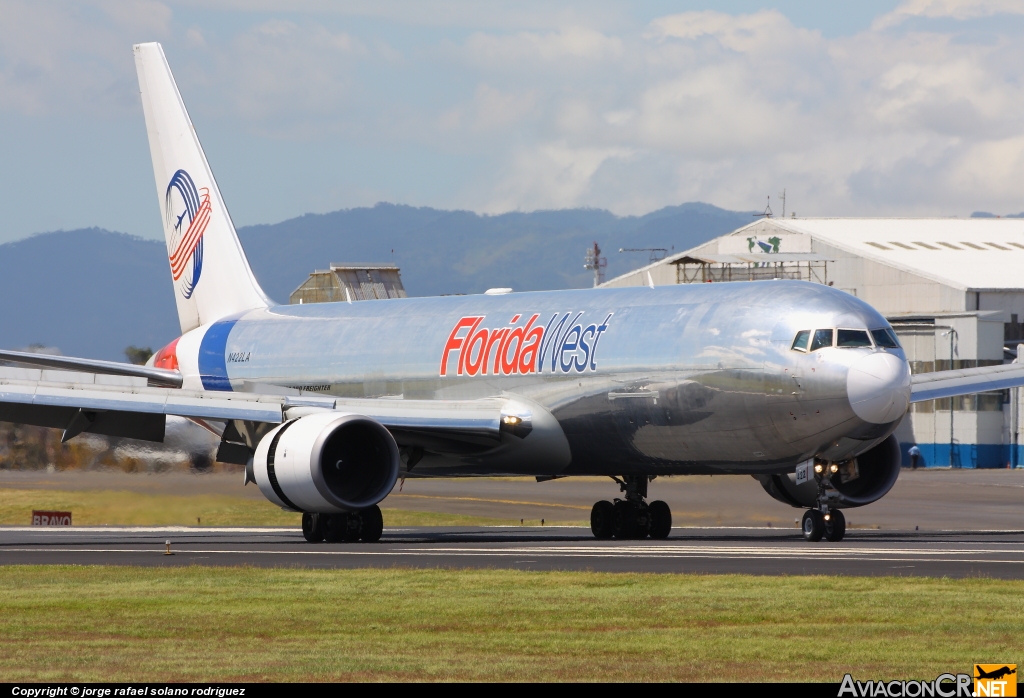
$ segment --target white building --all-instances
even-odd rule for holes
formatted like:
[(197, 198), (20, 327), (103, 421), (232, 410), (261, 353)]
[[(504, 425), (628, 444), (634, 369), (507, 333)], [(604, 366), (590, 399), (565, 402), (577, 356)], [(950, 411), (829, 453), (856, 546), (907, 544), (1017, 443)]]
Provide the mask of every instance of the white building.
[[(897, 330), (915, 372), (997, 364), (1014, 359), (1022, 331), (1020, 319), (1024, 318), (1024, 219), (789, 219), (761, 219), (736, 231), (604, 283), (604, 287), (785, 278), (797, 278), (830, 285), (862, 298), (883, 313)], [(1004, 467), (1024, 463), (1017, 436), (1021, 429), (1019, 390), (925, 402), (914, 405), (897, 433), (905, 452), (913, 442), (919, 445), (926, 465), (961, 465), (965, 467)]]

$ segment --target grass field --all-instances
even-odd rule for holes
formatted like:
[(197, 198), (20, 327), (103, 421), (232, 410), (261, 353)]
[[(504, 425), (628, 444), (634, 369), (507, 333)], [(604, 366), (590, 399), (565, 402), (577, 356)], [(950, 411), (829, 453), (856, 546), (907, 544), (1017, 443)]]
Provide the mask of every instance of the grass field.
[[(72, 511), (74, 525), (187, 525), (218, 526), (300, 526), (300, 515), (283, 511), (268, 501), (225, 495), (200, 494), (185, 496), (104, 490), (0, 489), (0, 525), (30, 525), (32, 509)], [(382, 508), (386, 527), (429, 526), (519, 525), (519, 521), (484, 517)], [(540, 523), (527, 521), (527, 525)]]
[(942, 672), (967, 672), (975, 661), (1023, 663), (1020, 639), (1024, 631), (1024, 582), (979, 579), (957, 580), (936, 579), (715, 576), (527, 572), (494, 570), (329, 570), (232, 568), (0, 567), (0, 681), (459, 680), (615, 680), (628, 681), (839, 680), (847, 670), (857, 678), (933, 678)]

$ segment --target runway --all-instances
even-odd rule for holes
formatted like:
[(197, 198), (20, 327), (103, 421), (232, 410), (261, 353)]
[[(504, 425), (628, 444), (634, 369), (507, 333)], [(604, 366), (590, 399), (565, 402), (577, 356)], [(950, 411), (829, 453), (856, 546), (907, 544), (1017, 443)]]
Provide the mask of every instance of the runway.
[[(378, 544), (307, 544), (298, 530), (275, 528), (226, 528), (156, 527), (148, 528), (82, 527), (66, 528), (0, 527), (0, 564), (53, 564), (162, 566), (177, 565), (309, 567), (314, 568), (402, 567), (509, 568), (528, 570), (590, 570), (608, 572), (708, 573), (737, 573), (767, 575), (821, 574), (1024, 578), (1024, 531), (901, 531), (851, 530), (842, 543), (806, 543), (796, 529), (758, 528), (676, 528), (666, 541), (595, 541), (587, 528), (555, 527), (538, 528), (443, 528), (387, 529)], [(173, 555), (164, 554), (169, 540)]]

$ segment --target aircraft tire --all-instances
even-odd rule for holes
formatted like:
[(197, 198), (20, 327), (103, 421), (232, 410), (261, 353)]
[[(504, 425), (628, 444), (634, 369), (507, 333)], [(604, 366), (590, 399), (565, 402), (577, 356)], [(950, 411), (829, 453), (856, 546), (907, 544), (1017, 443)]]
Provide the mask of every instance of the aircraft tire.
[(841, 511), (837, 509), (830, 511), (830, 517), (829, 521), (824, 522), (824, 537), (831, 542), (837, 542), (842, 540), (845, 536), (846, 526), (845, 517)]
[(614, 506), (610, 501), (603, 500), (594, 504), (591, 513), (591, 527), (594, 537), (601, 540), (613, 538), (613, 532)]
[(382, 536), (383, 528), (383, 518), (379, 506), (374, 505), (366, 509), (362, 510), (358, 513), (361, 523), (359, 537), (364, 542), (378, 542)]
[(326, 541), (330, 543), (336, 543), (344, 541), (347, 531), (349, 518), (347, 514), (320, 514), (320, 517), (323, 521), (323, 536)]
[(317, 513), (305, 512), (302, 516), (302, 532), (304, 537), (307, 542), (314, 543), (320, 542), (324, 540), (323, 522), (323, 515)]
[(658, 500), (649, 504), (648, 509), (648, 513), (650, 521), (650, 537), (653, 539), (666, 539), (670, 535), (672, 524), (672, 519), (670, 507), (666, 502)]
[(805, 512), (801, 524), (803, 535), (808, 542), (817, 542), (822, 539), (824, 532), (824, 522), (822, 513), (815, 509), (810, 509)]
[(613, 534), (616, 539), (633, 539), (638, 537), (639, 530), (636, 507), (630, 502), (621, 500), (616, 502), (613, 507)]
[(342, 530), (342, 541), (347, 542), (355, 542), (360, 539), (363, 522), (359, 512), (354, 512), (347, 514), (337, 515), (344, 519), (345, 523)]

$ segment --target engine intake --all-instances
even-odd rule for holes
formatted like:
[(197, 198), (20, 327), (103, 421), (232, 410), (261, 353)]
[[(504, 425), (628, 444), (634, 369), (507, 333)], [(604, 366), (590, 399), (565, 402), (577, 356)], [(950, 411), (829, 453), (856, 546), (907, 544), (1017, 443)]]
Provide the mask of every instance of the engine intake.
[(286, 422), (268, 433), (258, 444), (253, 461), (253, 470), (256, 482), (264, 496), (282, 508), (304, 512), (337, 513), (362, 509), (378, 503), (389, 494), (397, 479), (399, 468), (399, 450), (393, 437), (383, 425), (365, 416), (327, 412), (305, 416)]
[[(841, 509), (866, 505), (878, 500), (890, 490), (899, 476), (902, 459), (898, 441), (893, 434), (882, 442), (848, 462), (840, 466), (840, 471), (830, 478), (833, 494), (828, 501)], [(794, 474), (754, 475), (773, 498), (796, 507), (806, 508), (815, 506), (818, 493), (818, 485), (813, 477), (797, 486)]]

